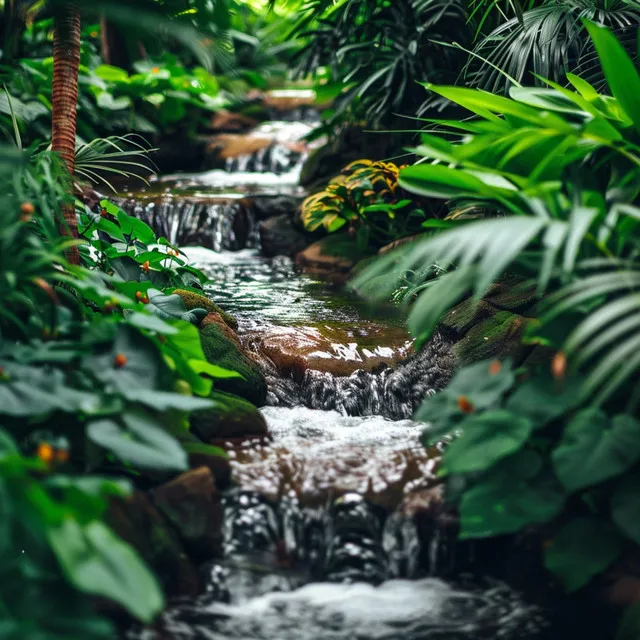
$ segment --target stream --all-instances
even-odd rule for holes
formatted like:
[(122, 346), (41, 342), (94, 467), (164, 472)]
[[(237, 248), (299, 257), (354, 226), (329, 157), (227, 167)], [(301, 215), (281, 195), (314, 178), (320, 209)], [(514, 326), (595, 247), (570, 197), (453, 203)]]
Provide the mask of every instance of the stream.
[(261, 409), (272, 437), (271, 441), (250, 440), (239, 446), (229, 443), (234, 488), (223, 496), (224, 528), (223, 557), (202, 567), (207, 591), (196, 599), (175, 601), (163, 616), (161, 630), (133, 630), (127, 637), (140, 639), (391, 640), (524, 639), (549, 637), (546, 613), (497, 579), (459, 573), (454, 529), (446, 526), (447, 516), (436, 474), (439, 448), (424, 449), (419, 439), (425, 425), (409, 419), (419, 402), (445, 385), (453, 367), (449, 344), (438, 335), (417, 355), (399, 319), (387, 310), (375, 310), (332, 286), (300, 272), (288, 256), (264, 257), (261, 252), (256, 204), (277, 196), (300, 197), (298, 181), (306, 151), (294, 145), (314, 124), (294, 121), (262, 124), (258, 133), (271, 135), (274, 143), (255, 153), (226, 160), (226, 167), (201, 174), (168, 176), (153, 183), (144, 194), (126, 194), (125, 208), (183, 247), (188, 259), (211, 277), (206, 294), (238, 320), (240, 338), (260, 362), (270, 387), (266, 406)]

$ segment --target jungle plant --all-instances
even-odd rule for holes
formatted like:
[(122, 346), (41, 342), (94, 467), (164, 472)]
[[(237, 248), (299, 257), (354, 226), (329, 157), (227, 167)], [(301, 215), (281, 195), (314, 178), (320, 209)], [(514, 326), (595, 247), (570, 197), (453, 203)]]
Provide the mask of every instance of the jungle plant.
[(453, 82), (466, 59), (462, 52), (446, 45), (454, 33), (456, 41), (465, 44), (468, 32), (464, 3), (454, 0), (405, 0), (389, 2), (350, 0), (336, 4), (322, 0), (311, 0), (302, 7), (302, 16), (296, 32), (309, 40), (297, 58), (297, 73), (304, 76), (322, 66), (331, 67), (331, 79), (341, 90), (335, 101), (335, 112), (329, 121), (329, 125), (348, 116), (356, 120), (363, 119), (372, 125), (389, 123), (394, 113), (410, 113), (423, 110), (429, 101), (415, 92), (415, 81), (426, 78), (433, 82)]
[(637, 496), (640, 489), (640, 419), (622, 411), (611, 415), (598, 408), (580, 408), (577, 390), (581, 385), (580, 380), (565, 373), (559, 353), (550, 369), (546, 366), (532, 371), (523, 379), (508, 361), (484, 361), (461, 369), (443, 392), (426, 400), (416, 415), (430, 424), (424, 434), (425, 446), (449, 438), (450, 444), (445, 448), (439, 474), (449, 485), (448, 497), (459, 509), (461, 537), (467, 539), (506, 535), (534, 526), (543, 531), (545, 567), (554, 573), (568, 591), (575, 591), (605, 570), (624, 553), (629, 543), (640, 544), (639, 516)]
[[(58, 231), (61, 182), (56, 172), (65, 170), (57, 156), (46, 152), (33, 160), (11, 148), (0, 155), (0, 217), (0, 307), (0, 507), (2, 523), (0, 607), (3, 613), (0, 629), (5, 637), (97, 638), (114, 637), (111, 625), (94, 615), (89, 595), (112, 599), (142, 621), (150, 621), (162, 607), (162, 595), (155, 579), (131, 548), (120, 540), (101, 520), (110, 496), (125, 497), (131, 489), (128, 483), (113, 479), (115, 473), (134, 478), (146, 470), (173, 472), (185, 470), (190, 445), (216, 456), (221, 451), (198, 442), (189, 432), (189, 412), (211, 406), (212, 378), (238, 375), (206, 362), (195, 323), (201, 315), (197, 309), (187, 312), (180, 299), (139, 282), (126, 281), (128, 264), (116, 266), (121, 255), (110, 255), (85, 267), (69, 264), (64, 255), (68, 241)], [(132, 254), (139, 257), (146, 231), (128, 218), (117, 219), (106, 230), (136, 247)], [(181, 267), (166, 266), (166, 281), (182, 284)], [(107, 471), (112, 479), (85, 474)]]
[(367, 160), (358, 160), (345, 167), (339, 175), (331, 180), (325, 189), (305, 199), (301, 209), (301, 219), (306, 229), (312, 232), (322, 228), (331, 234), (347, 226), (350, 233), (355, 235), (359, 248), (363, 250), (369, 246), (378, 247), (418, 231), (426, 213), (398, 186), (399, 167), (389, 162), (374, 162)]
[[(446, 123), (465, 134), (458, 143), (428, 134), (416, 152), (432, 160), (401, 171), (400, 186), (421, 196), (447, 199), (455, 212), (470, 207), (502, 212), (503, 218), (474, 220), (461, 218), (439, 222), (440, 232), (413, 246), (402, 256), (393, 255), (373, 266), (359, 283), (392, 269), (399, 275), (437, 264), (449, 270), (423, 287), (410, 315), (410, 327), (421, 343), (429, 337), (442, 314), (472, 290), (478, 299), (504, 271), (517, 269), (536, 282), (539, 295), (549, 293), (540, 322), (565, 324), (550, 342), (557, 348), (566, 348), (572, 365), (585, 372), (581, 397), (599, 406), (636, 377), (640, 368), (640, 317), (637, 292), (640, 281), (637, 232), (640, 210), (631, 204), (638, 201), (640, 158), (637, 142), (640, 123), (635, 96), (640, 87), (640, 75), (616, 38), (603, 27), (588, 25), (614, 97), (601, 95), (581, 78), (568, 77), (578, 91), (570, 91), (552, 83), (553, 89), (512, 88), (510, 99), (471, 89), (436, 87), (431, 88), (481, 117), (477, 120)], [(388, 294), (394, 285), (389, 277)], [(640, 389), (635, 388), (635, 403)]]
[[(497, 3), (480, 0), (472, 15), (480, 19), (477, 29), (478, 41), (464, 69), (464, 79), (473, 85), (494, 93), (503, 93), (515, 82), (541, 81), (540, 77), (560, 82), (568, 71), (578, 73), (601, 90), (605, 86), (596, 55), (583, 22), (586, 18), (609, 28), (624, 45), (628, 52), (635, 54), (636, 31), (640, 22), (640, 4), (632, 0), (563, 0), (559, 2), (546, 0), (532, 0), (514, 9), (512, 16), (506, 20)], [(488, 25), (494, 27), (487, 32)]]

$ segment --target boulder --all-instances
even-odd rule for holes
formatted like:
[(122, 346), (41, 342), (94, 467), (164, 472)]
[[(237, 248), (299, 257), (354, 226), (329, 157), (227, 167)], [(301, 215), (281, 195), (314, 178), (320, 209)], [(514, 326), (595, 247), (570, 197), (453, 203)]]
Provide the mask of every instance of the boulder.
[(296, 255), (296, 263), (307, 273), (313, 274), (337, 283), (342, 283), (347, 280), (352, 269), (364, 256), (358, 249), (355, 241), (346, 234), (332, 234), (310, 245)]
[(304, 233), (297, 229), (294, 225), (292, 217), (288, 214), (281, 214), (263, 221), (259, 225), (259, 230), (262, 252), (267, 257), (272, 257), (280, 255), (292, 256), (301, 251), (309, 244)]
[(272, 217), (286, 215), (293, 219), (303, 198), (282, 195), (280, 196), (257, 196), (253, 201), (253, 212), (257, 220), (266, 220)]
[(272, 144), (272, 138), (267, 136), (262, 136), (250, 134), (221, 134), (211, 138), (207, 146), (207, 153), (215, 156), (221, 160), (225, 160), (242, 156), (251, 155), (261, 150), (266, 148)]
[(280, 376), (301, 381), (308, 369), (324, 372), (336, 376), (348, 376), (358, 369), (370, 371), (383, 364), (391, 366), (408, 357), (413, 351), (411, 338), (403, 328), (378, 324), (371, 322), (361, 322), (355, 325), (339, 323), (284, 327), (274, 326), (245, 334), (246, 344), (254, 351), (271, 362)]
[(242, 377), (220, 378), (215, 381), (216, 389), (228, 392), (246, 399), (258, 406), (263, 405), (266, 399), (267, 391), (267, 384), (258, 364), (250, 358), (239, 348), (237, 343), (229, 338), (222, 327), (214, 323), (210, 323), (200, 329), (201, 341), (204, 353), (208, 362), (239, 373)]
[(106, 515), (106, 521), (121, 538), (133, 547), (154, 571), (165, 591), (169, 596), (186, 595), (195, 596), (199, 590), (199, 580), (197, 570), (191, 562), (176, 533), (144, 493), (138, 491), (127, 499), (112, 500)]
[(440, 327), (458, 337), (465, 335), (472, 327), (496, 314), (498, 310), (484, 300), (477, 301), (472, 298), (468, 298), (448, 311), (442, 318), (440, 322)]
[(196, 308), (202, 308), (206, 310), (211, 314), (217, 314), (223, 320), (225, 324), (232, 328), (234, 331), (237, 330), (237, 322), (234, 317), (227, 313), (206, 296), (189, 290), (181, 289), (175, 289), (172, 293), (179, 295), (183, 301), (187, 310), (189, 311)]
[(499, 311), (490, 317), (473, 326), (466, 334), (453, 348), (461, 367), (472, 363), (491, 358), (511, 356), (518, 365), (531, 349), (521, 344), (521, 339), (527, 324), (528, 319), (506, 311)]
[(235, 395), (214, 389), (211, 395), (216, 404), (214, 408), (197, 411), (191, 414), (191, 427), (193, 431), (204, 443), (214, 443), (241, 438), (254, 437), (263, 437), (268, 435), (266, 420), (253, 404)]
[(205, 467), (209, 469), (213, 475), (217, 486), (221, 489), (228, 487), (230, 483), (231, 473), (229, 460), (224, 451), (220, 448), (201, 441), (194, 436), (193, 440), (186, 442), (180, 442), (187, 455), (188, 459), (189, 468), (194, 469), (200, 467)]
[(188, 553), (198, 562), (202, 562), (220, 554), (222, 538), (222, 510), (219, 493), (212, 472), (206, 467), (200, 467), (184, 473), (153, 491), (152, 497), (158, 510), (164, 515), (174, 528)]
[(257, 120), (241, 113), (231, 112), (224, 109), (215, 112), (209, 122), (209, 128), (216, 131), (237, 133), (238, 132), (243, 132), (254, 127), (258, 124)]

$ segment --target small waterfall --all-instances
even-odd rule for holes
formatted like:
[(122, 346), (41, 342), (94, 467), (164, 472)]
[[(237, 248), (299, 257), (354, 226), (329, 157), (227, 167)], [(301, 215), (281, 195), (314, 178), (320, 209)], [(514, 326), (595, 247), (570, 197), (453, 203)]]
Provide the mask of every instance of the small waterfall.
[(437, 333), (428, 344), (419, 352), (393, 368), (383, 364), (373, 371), (358, 370), (347, 377), (337, 377), (325, 372), (307, 370), (302, 381), (298, 382), (292, 378), (283, 378), (277, 374), (269, 360), (263, 357), (258, 357), (270, 387), (267, 402), (271, 406), (304, 406), (314, 409), (335, 410), (344, 415), (355, 416), (381, 415), (394, 420), (410, 418), (424, 398), (443, 388), (450, 378), (453, 368), (453, 356), (450, 343)]
[(247, 154), (229, 158), (225, 162), (225, 170), (228, 172), (234, 172), (271, 173), (277, 175), (287, 174), (302, 165), (306, 157), (306, 153), (291, 148), (283, 144), (274, 143), (252, 154)]
[(243, 202), (225, 201), (218, 202), (198, 201), (190, 199), (167, 198), (147, 201), (139, 201), (132, 199), (121, 202), (120, 206), (128, 213), (146, 222), (158, 236), (167, 238), (171, 243), (181, 246), (202, 246), (217, 252), (229, 250), (234, 251), (244, 248), (258, 247), (259, 239), (257, 225), (251, 208)]

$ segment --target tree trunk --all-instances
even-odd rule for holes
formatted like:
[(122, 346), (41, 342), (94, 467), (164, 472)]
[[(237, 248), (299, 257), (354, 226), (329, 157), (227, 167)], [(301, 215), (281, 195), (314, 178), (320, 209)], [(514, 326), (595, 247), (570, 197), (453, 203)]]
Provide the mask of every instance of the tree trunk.
[[(80, 59), (80, 15), (76, 6), (67, 3), (59, 8), (55, 17), (53, 90), (52, 91), (52, 150), (61, 157), (70, 175), (73, 176), (75, 164), (76, 120), (78, 89), (78, 71)], [(63, 234), (77, 237), (77, 224), (73, 199), (73, 186), (70, 187), (69, 200), (62, 205), (64, 223)], [(66, 256), (73, 264), (79, 264), (79, 255), (76, 246)]]

